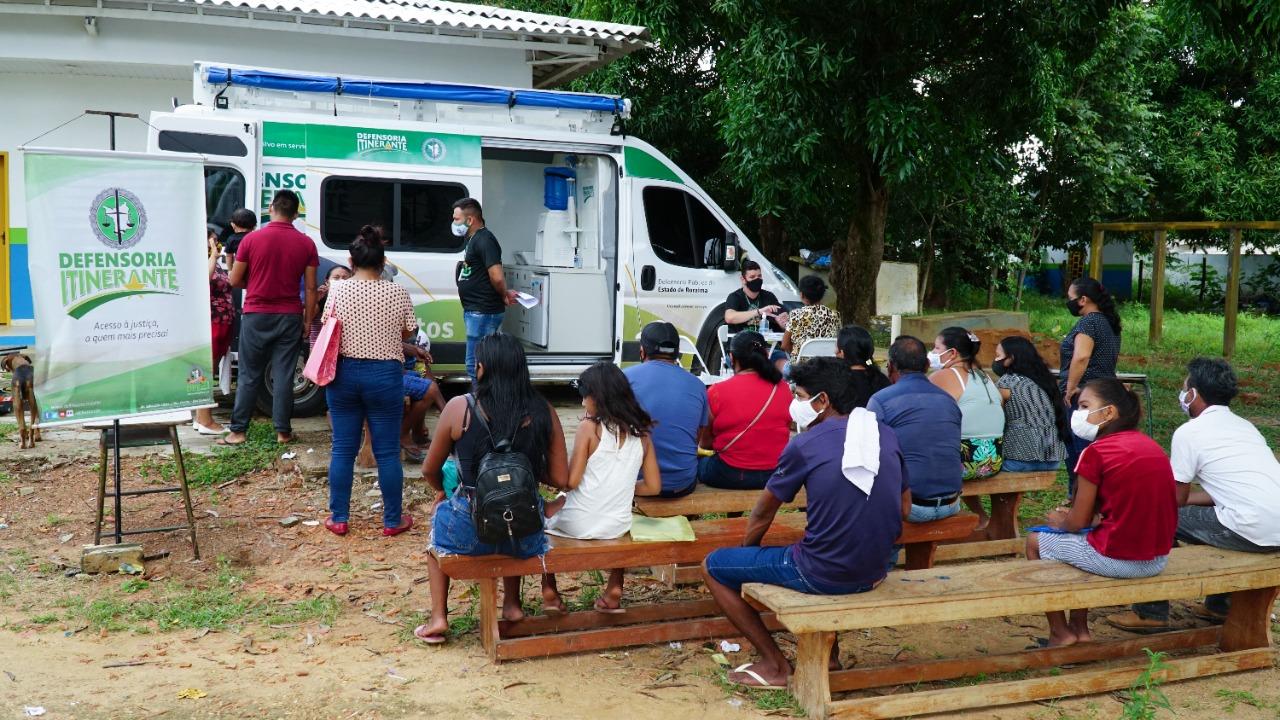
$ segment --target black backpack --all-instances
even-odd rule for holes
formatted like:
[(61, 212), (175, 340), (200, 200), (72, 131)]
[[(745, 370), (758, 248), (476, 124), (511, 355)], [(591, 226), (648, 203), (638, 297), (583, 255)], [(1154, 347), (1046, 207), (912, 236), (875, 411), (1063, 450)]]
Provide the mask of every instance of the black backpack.
[(542, 530), (543, 526), (543, 515), (539, 508), (538, 482), (528, 457), (513, 447), (514, 436), (495, 440), (488, 424), (480, 412), (473, 396), (469, 394), (467, 398), (472, 417), (489, 436), (491, 449), (481, 459), (476, 470), (472, 516), (478, 537), (486, 543), (496, 544), (506, 540), (515, 540)]

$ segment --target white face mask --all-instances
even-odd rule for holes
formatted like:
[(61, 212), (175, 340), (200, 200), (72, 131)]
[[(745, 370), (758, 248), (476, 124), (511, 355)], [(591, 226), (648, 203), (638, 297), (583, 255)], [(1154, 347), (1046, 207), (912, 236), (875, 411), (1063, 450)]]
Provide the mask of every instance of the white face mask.
[(458, 237), (462, 237), (466, 235), (468, 227), (465, 223), (455, 223), (457, 222), (451, 224), (452, 234)]
[(1088, 419), (1091, 415), (1110, 406), (1093, 410), (1078, 409), (1073, 412), (1071, 417), (1070, 424), (1073, 433), (1082, 439), (1092, 442), (1096, 439), (1099, 430), (1101, 426), (1090, 423)]
[(1190, 415), (1190, 406), (1194, 401), (1196, 397), (1191, 394), (1198, 392), (1194, 389), (1180, 391), (1178, 396), (1180, 408), (1185, 414)]
[(946, 351), (940, 352), (932, 351), (926, 354), (931, 368), (931, 369), (936, 371), (944, 368), (944, 364), (942, 360), (942, 356)]
[(789, 407), (789, 412), (792, 419), (795, 423), (798, 431), (803, 432), (816, 420), (820, 413), (812, 407), (812, 403), (815, 398), (804, 400), (797, 398), (793, 398)]

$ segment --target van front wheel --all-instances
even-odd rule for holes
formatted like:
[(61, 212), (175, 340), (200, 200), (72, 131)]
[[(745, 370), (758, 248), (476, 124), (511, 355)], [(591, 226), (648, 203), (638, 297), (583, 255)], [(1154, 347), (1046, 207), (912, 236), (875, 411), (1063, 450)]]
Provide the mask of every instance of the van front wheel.
[[(293, 417), (308, 417), (323, 414), (327, 408), (324, 390), (301, 375), (307, 358), (300, 356), (293, 376), (292, 393), (294, 398)], [(258, 394), (257, 405), (259, 411), (269, 416), (272, 410), (272, 400), (275, 390), (269, 371), (264, 378), (264, 391)]]
[(725, 324), (723, 320), (726, 304), (722, 303), (713, 310), (706, 319), (698, 337), (697, 344), (698, 351), (703, 359), (707, 364), (707, 370), (712, 373), (717, 374), (721, 373), (724, 353), (718, 339), (719, 328)]

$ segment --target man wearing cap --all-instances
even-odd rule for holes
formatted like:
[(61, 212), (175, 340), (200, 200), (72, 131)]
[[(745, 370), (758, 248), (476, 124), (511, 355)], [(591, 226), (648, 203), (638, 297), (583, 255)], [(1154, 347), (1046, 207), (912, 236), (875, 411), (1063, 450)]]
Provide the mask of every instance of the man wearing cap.
[(680, 339), (676, 328), (668, 322), (653, 322), (643, 328), (640, 340), (641, 364), (626, 369), (625, 373), (639, 402), (655, 421), (651, 437), (658, 457), (662, 480), (661, 497), (678, 497), (689, 494), (696, 488), (697, 466), (697, 439), (702, 428), (709, 424), (709, 404), (704, 384), (678, 364)]

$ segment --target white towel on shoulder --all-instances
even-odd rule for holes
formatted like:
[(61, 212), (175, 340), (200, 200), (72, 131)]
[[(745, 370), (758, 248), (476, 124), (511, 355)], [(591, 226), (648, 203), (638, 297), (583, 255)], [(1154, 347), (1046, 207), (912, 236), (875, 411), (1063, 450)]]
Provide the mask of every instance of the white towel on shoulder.
[(880, 447), (878, 422), (875, 414), (864, 408), (855, 408), (848, 418), (841, 468), (846, 478), (866, 494), (870, 495), (880, 462)]

